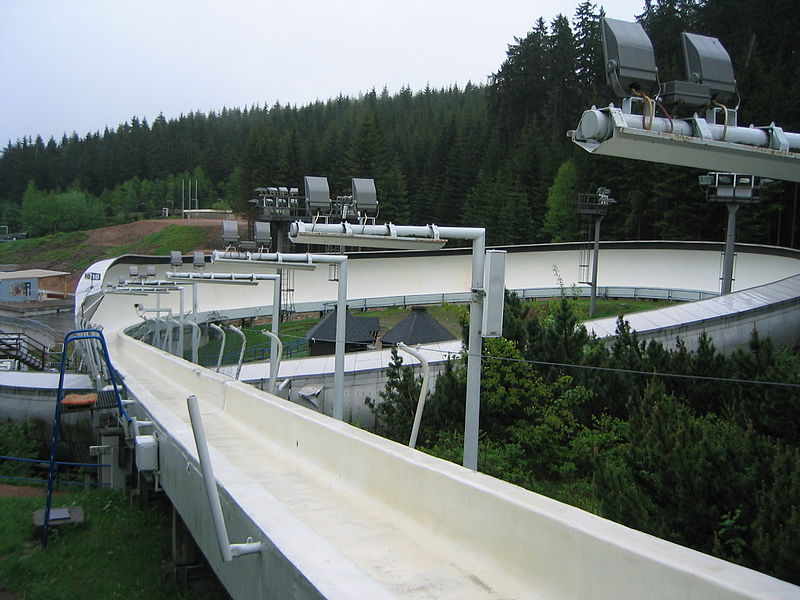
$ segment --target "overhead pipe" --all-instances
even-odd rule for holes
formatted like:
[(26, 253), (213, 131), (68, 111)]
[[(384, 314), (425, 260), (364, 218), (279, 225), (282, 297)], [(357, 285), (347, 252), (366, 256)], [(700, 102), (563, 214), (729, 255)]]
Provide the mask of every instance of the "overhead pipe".
[(427, 360), (417, 348), (412, 348), (401, 342), (396, 345), (400, 350), (405, 352), (417, 359), (421, 365), (423, 373), (423, 379), (420, 391), (409, 442), (409, 448), (416, 448), (417, 439), (425, 403), (429, 388), (430, 368)]
[(576, 129), (567, 132), (567, 137), (590, 153), (675, 165), (747, 174), (788, 181), (800, 182), (800, 134), (787, 132), (774, 124), (764, 127), (739, 127), (734, 123), (726, 125), (708, 121), (696, 114), (691, 119), (677, 119), (652, 116), (646, 119), (640, 114), (633, 114), (624, 99), (622, 109), (611, 105), (605, 108), (592, 108), (584, 112)]
[(800, 151), (800, 134), (787, 132), (774, 125), (762, 128), (752, 127), (728, 126), (721, 124), (711, 123), (697, 115), (690, 119), (673, 119), (662, 117), (654, 117), (643, 122), (642, 115), (633, 114), (619, 109), (612, 114), (609, 110), (593, 108), (584, 112), (575, 133), (576, 139), (602, 141), (613, 137), (613, 126), (622, 125), (631, 129), (645, 130), (678, 136), (695, 137), (713, 141), (720, 141), (785, 151)]
[(187, 399), (187, 405), (197, 450), (214, 527), (223, 562), (231, 562), (233, 558), (249, 554), (260, 553), (262, 549), (262, 543), (248, 538), (245, 544), (231, 544), (229, 538), (223, 514), (215, 477), (201, 418), (197, 395), (189, 395)]

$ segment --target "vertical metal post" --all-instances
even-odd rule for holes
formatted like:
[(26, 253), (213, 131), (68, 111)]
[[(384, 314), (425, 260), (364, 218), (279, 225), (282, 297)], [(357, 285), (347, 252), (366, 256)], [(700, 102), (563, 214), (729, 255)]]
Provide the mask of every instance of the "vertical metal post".
[(604, 215), (598, 215), (595, 220), (595, 232), (593, 253), (592, 260), (591, 291), (590, 299), (589, 316), (590, 317), (594, 316), (596, 309), (597, 285), (599, 251), (600, 231), (600, 225)]
[(180, 306), (179, 311), (179, 321), (180, 331), (178, 341), (178, 354), (183, 360), (185, 351), (184, 344), (185, 313), (184, 304), (184, 287), (179, 287)]
[(333, 418), (344, 421), (344, 378), (345, 344), (346, 315), (347, 305), (346, 301), (347, 293), (347, 259), (338, 264), (338, 289), (336, 323), (335, 356), (334, 391)]
[(464, 446), (463, 466), (476, 471), (478, 467), (478, 442), (479, 430), (481, 361), (482, 347), (481, 326), (483, 314), (483, 302), (484, 292), (483, 287), (485, 252), (485, 233), (473, 239), (472, 271), (469, 336), (468, 345)]
[(799, 183), (795, 182), (794, 187), (793, 208), (792, 217), (792, 221), (790, 239), (790, 247), (793, 248), (795, 247), (795, 240), (796, 220), (797, 214), (798, 192), (798, 184)]
[(198, 324), (193, 320), (189, 322), (192, 328), (192, 349), (191, 347), (192, 354), (191, 359), (194, 364), (198, 364), (198, 355), (199, 343), (201, 335), (200, 328)]
[(724, 251), (721, 294), (728, 294), (732, 291), (733, 269), (735, 251), (736, 229), (737, 213), (741, 203), (733, 202), (726, 203), (728, 213), (725, 248)]
[(283, 270), (278, 270), (278, 279), (273, 280), (273, 298), (272, 321), (272, 333), (277, 337), (271, 338), (270, 351), (270, 368), (269, 393), (274, 394), (276, 389), (280, 357), (278, 347), (278, 341), (281, 305), (281, 299), (282, 277)]
[(197, 450), (212, 519), (221, 555), (224, 562), (229, 562), (233, 559), (230, 547), (229, 540), (217, 489), (216, 482), (205, 436), (198, 404), (198, 399), (196, 395), (189, 395), (187, 399), (187, 405)]

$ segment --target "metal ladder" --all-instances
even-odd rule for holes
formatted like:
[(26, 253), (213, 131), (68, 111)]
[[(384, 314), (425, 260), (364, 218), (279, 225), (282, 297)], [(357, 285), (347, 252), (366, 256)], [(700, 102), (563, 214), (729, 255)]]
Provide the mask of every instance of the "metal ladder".
[(64, 384), (67, 361), (67, 351), (69, 344), (84, 340), (87, 346), (93, 343), (99, 343), (102, 351), (102, 356), (112, 384), (119, 416), (129, 423), (131, 419), (124, 406), (121, 397), (114, 370), (112, 366), (105, 339), (102, 332), (98, 329), (80, 329), (71, 331), (65, 336), (60, 366), (59, 384), (51, 440), (51, 444), (46, 501), (42, 538), (43, 547), (47, 547), (49, 530), (53, 488), (57, 469), (56, 456), (59, 436), (64, 395)]

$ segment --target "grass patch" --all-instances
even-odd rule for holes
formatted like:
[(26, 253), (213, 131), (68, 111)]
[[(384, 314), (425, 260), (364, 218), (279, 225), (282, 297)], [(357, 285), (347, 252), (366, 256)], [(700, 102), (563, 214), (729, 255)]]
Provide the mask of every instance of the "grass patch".
[(70, 232), (53, 234), (37, 238), (17, 240), (0, 244), (0, 262), (18, 263), (66, 260), (73, 254), (75, 247), (80, 247), (87, 238), (86, 232)]
[(132, 599), (160, 600), (190, 598), (219, 599), (225, 595), (199, 595), (195, 593), (183, 593), (175, 586), (164, 582), (163, 565), (171, 560), (171, 517), (161, 506), (133, 507), (123, 493), (103, 490), (86, 490), (61, 494), (54, 498), (54, 506), (80, 505), (84, 509), (86, 524), (81, 528), (52, 528), (48, 548), (42, 548), (39, 539), (32, 536), (32, 511), (44, 507), (44, 498), (0, 498), (0, 581), (4, 589), (22, 594), (26, 600), (73, 600), (77, 598)]
[(208, 230), (202, 227), (170, 224), (162, 230), (144, 237), (134, 245), (136, 253), (157, 255), (168, 254), (172, 250), (177, 250), (184, 253), (207, 246)]
[[(681, 303), (677, 301), (654, 300), (646, 299), (628, 299), (622, 298), (610, 299), (596, 298), (596, 314), (592, 317), (593, 319), (632, 314), (638, 312), (663, 308)], [(554, 298), (529, 300), (524, 303), (541, 316), (545, 316), (555, 309), (560, 299)], [(569, 299), (573, 304), (577, 318), (581, 321), (588, 320), (589, 316), (590, 298), (581, 298)]]
[[(262, 348), (267, 351), (271, 338), (259, 332), (263, 329), (270, 329), (271, 325), (265, 324), (242, 328), (247, 344), (244, 362), (264, 360), (264, 352), (252, 355), (251, 350)], [(317, 317), (282, 322), (280, 329), (280, 336), (284, 346), (304, 340), (307, 332), (321, 320)], [(429, 313), (451, 332), (454, 338), (459, 338), (461, 329), (459, 317), (466, 309), (456, 305), (428, 306)], [(370, 310), (365, 312), (353, 312), (354, 316), (362, 316), (379, 317), (381, 326), (380, 331), (382, 335), (396, 325), (411, 312), (411, 308), (393, 307), (394, 308)], [(222, 339), (214, 337), (198, 351), (198, 363), (208, 366), (216, 366)], [(233, 332), (226, 331), (226, 341), (223, 359), (223, 364), (236, 364), (241, 348), (241, 338)], [(292, 354), (292, 358), (300, 358), (308, 355), (307, 349)], [(190, 358), (191, 350), (187, 348), (184, 353), (186, 358)]]
[[(596, 318), (613, 317), (670, 306), (679, 303), (674, 301), (630, 299), (598, 299)], [(445, 305), (427, 307), (429, 314), (435, 318), (457, 339), (461, 339), (461, 318), (468, 318), (468, 306), (464, 305), (445, 304)], [(241, 328), (246, 337), (246, 350), (244, 362), (252, 362), (266, 359), (271, 338), (259, 332), (263, 329), (270, 329), (271, 325), (265, 324), (249, 327)], [(364, 316), (379, 317), (381, 326), (380, 333), (384, 334), (396, 325), (411, 312), (411, 308), (392, 307), (383, 309), (373, 309), (363, 312), (353, 311), (354, 316)], [(308, 331), (319, 322), (318, 316), (281, 323), (280, 336), (284, 346), (305, 338)], [(206, 366), (216, 366), (222, 339), (216, 336), (198, 350), (198, 362)], [(236, 364), (241, 348), (241, 338), (233, 332), (226, 331), (226, 342), (222, 365)], [(546, 315), (557, 306), (558, 299), (536, 299), (525, 303), (536, 313)], [(576, 312), (580, 320), (588, 319), (589, 299), (579, 298), (574, 300)], [(300, 358), (308, 355), (307, 349), (293, 354), (290, 358)], [(184, 354), (188, 360), (191, 356), (191, 351), (187, 344)]]
[(128, 254), (167, 255), (172, 249), (185, 253), (208, 246), (208, 230), (203, 227), (170, 224), (160, 231), (146, 236), (136, 242), (112, 247), (100, 247), (89, 243), (87, 232), (58, 233), (36, 238), (20, 240), (0, 244), (0, 262), (22, 264), (40, 262), (50, 263), (65, 271), (76, 271), (83, 270), (96, 261)]

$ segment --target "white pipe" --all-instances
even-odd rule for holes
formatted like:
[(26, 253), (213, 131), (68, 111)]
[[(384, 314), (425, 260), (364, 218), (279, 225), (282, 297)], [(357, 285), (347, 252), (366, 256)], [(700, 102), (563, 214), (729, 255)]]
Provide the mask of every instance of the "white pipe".
[(186, 400), (205, 486), (213, 523), (221, 555), (224, 562), (231, 562), (233, 558), (242, 555), (261, 552), (262, 548), (261, 542), (253, 542), (248, 539), (248, 544), (230, 544), (217, 487), (198, 404), (198, 399), (196, 395), (189, 395)]
[(347, 260), (338, 264), (338, 283), (335, 346), (335, 361), (333, 417), (339, 420), (344, 420), (344, 376), (345, 346), (347, 282)]
[(274, 394), (279, 371), (279, 367), (282, 353), (282, 344), (279, 337), (281, 308), (281, 293), (283, 272), (279, 269), (278, 274), (279, 279), (273, 282), (273, 290), (272, 325), (270, 355), (270, 379), (269, 392)]
[[(643, 123), (642, 116), (623, 112), (619, 108), (617, 114), (622, 116), (626, 126), (632, 129), (638, 129), (689, 137), (697, 137), (696, 122), (706, 127), (713, 140), (762, 147), (770, 147), (771, 136), (767, 128), (743, 127), (733, 126), (727, 127), (723, 124), (709, 123), (702, 118), (692, 119), (668, 119), (663, 117), (645, 118)], [(613, 131), (612, 118), (608, 111), (594, 108), (584, 112), (575, 133), (579, 139), (602, 141), (611, 137)], [(791, 150), (795, 151), (800, 150), (800, 134), (787, 132), (783, 132)]]
[[(282, 357), (283, 345), (278, 335), (268, 330), (261, 330), (261, 333), (270, 337), (272, 343), (270, 361), (270, 375), (268, 387), (268, 392), (274, 395), (276, 390), (276, 386), (279, 370), (280, 362)], [(273, 363), (273, 357), (275, 357), (275, 361)]]
[(419, 346), (415, 349), (408, 346), (401, 342), (396, 346), (401, 350), (416, 358), (420, 361), (423, 373), (423, 378), (409, 442), (409, 448), (415, 448), (416, 444), (422, 416), (429, 387), (429, 383), (430, 371), (428, 361), (418, 350)]
[(213, 329), (221, 334), (222, 338), (218, 359), (215, 371), (218, 373), (220, 369), (224, 352), (226, 341), (226, 335), (223, 329), (219, 326), (213, 323), (207, 324)]
[(238, 334), (242, 340), (242, 344), (238, 361), (237, 368), (235, 374), (234, 379), (238, 380), (241, 371), (243, 360), (244, 355), (246, 348), (246, 337), (240, 328), (232, 325), (228, 325), (228, 327)]
[[(416, 237), (426, 239), (473, 239), (485, 234), (484, 228), (460, 227), (439, 227), (433, 224), (426, 226), (409, 226), (395, 225), (390, 223), (382, 225), (352, 224), (348, 223), (332, 224), (307, 223), (300, 221), (291, 223), (289, 236), (293, 237), (300, 233), (311, 232), (337, 234), (368, 235), (386, 237)], [(367, 245), (364, 239), (360, 239), (359, 244)]]
[(202, 281), (247, 282), (252, 282), (260, 280), (268, 280), (277, 278), (277, 275), (245, 273), (228, 273), (206, 272), (168, 272), (164, 274), (169, 278), (176, 279), (185, 279)]

